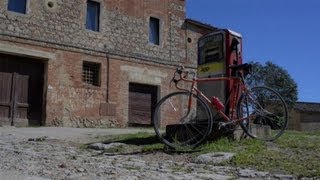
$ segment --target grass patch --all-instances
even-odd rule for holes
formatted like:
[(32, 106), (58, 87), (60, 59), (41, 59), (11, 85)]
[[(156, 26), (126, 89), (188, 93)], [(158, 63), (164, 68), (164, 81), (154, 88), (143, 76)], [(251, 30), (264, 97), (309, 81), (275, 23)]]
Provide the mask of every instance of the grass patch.
[(176, 165), (176, 166), (171, 167), (171, 170), (174, 172), (186, 172), (187, 171), (185, 167), (184, 166), (180, 166)]
[(164, 146), (162, 143), (155, 143), (157, 144), (152, 144), (143, 146), (142, 151), (143, 152), (152, 152), (156, 151), (163, 150)]
[[(190, 155), (195, 157), (201, 154), (213, 152), (228, 152), (235, 153), (234, 157), (231, 161), (223, 163), (222, 165), (241, 167), (250, 167), (262, 171), (268, 171), (274, 173), (280, 173), (291, 174), (300, 177), (320, 177), (320, 132), (307, 132), (307, 133), (292, 131), (286, 131), (286, 133), (274, 142), (265, 142), (253, 139), (244, 139), (240, 141), (235, 141), (228, 138), (224, 138), (200, 146)], [(128, 144), (120, 148), (113, 149), (112, 151), (121, 152), (125, 149), (133, 149), (133, 147), (140, 147), (140, 152), (151, 152), (162, 151), (164, 150), (164, 146), (153, 133), (149, 133), (141, 132), (142, 133), (120, 135), (114, 136), (109, 136), (101, 138), (105, 143), (118, 142)], [(185, 171), (182, 167), (177, 166), (175, 171)]]
[(263, 171), (269, 171), (275, 173), (284, 173), (296, 175), (298, 177), (320, 177), (320, 133), (318, 132), (307, 133), (288, 131), (281, 137), (274, 142), (267, 142), (251, 139), (246, 139), (239, 141), (235, 141), (225, 138), (218, 140), (218, 141), (201, 146), (201, 154), (209, 152), (231, 152), (236, 154), (233, 159), (225, 164), (240, 167), (251, 167)]
[[(223, 138), (214, 142), (208, 143), (200, 146), (199, 149), (202, 151), (199, 153), (204, 154), (202, 153), (217, 152), (234, 152), (236, 147), (236, 143), (238, 142), (232, 140), (229, 138)], [(199, 154), (198, 152), (197, 154)]]

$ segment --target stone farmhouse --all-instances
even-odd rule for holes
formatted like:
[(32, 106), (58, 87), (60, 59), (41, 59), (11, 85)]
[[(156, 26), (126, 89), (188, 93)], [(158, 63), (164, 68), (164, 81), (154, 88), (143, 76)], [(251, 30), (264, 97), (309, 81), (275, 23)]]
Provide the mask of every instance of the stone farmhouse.
[(291, 112), (291, 118), (289, 122), (288, 127), (290, 129), (301, 131), (319, 131), (320, 129), (320, 103), (302, 102), (297, 102), (292, 111)]
[(82, 127), (121, 127), (151, 124), (151, 112), (157, 100), (170, 92), (169, 83), (177, 65), (182, 64), (191, 68), (197, 68), (197, 40), (201, 36), (217, 29), (213, 27), (190, 19), (186, 19), (185, 0), (40, 0), (0, 0), (0, 125), (28, 126), (34, 125)]

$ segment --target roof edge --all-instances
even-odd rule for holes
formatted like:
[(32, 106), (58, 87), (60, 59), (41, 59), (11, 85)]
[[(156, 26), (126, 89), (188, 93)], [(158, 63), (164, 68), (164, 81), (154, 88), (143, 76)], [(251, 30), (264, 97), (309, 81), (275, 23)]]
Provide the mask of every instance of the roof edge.
[(212, 31), (217, 30), (221, 29), (216, 27), (215, 27), (209, 24), (204, 23), (197, 20), (192, 19), (188, 18), (186, 18), (185, 21), (187, 23), (189, 23), (202, 28), (205, 28)]
[(320, 112), (320, 103), (314, 102), (296, 102), (295, 107), (294, 105), (294, 109), (297, 111), (304, 112)]
[(313, 104), (320, 105), (320, 102), (309, 102), (299, 101), (295, 103), (302, 104)]

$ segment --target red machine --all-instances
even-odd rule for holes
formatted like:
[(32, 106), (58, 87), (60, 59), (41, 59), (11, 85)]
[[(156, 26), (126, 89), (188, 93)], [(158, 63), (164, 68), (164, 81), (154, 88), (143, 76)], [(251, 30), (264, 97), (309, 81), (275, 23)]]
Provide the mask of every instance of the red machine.
[[(227, 67), (234, 64), (242, 64), (242, 39), (241, 35), (237, 33), (230, 30), (224, 29), (206, 35), (200, 38), (198, 42), (198, 77), (214, 77), (231, 76), (231, 70)], [(207, 82), (198, 84), (198, 88), (205, 93), (206, 96), (215, 96), (219, 98), (223, 103), (227, 105), (225, 109), (227, 114), (229, 110), (228, 106), (233, 103), (234, 100), (228, 100), (233, 84), (231, 81), (226, 82)]]

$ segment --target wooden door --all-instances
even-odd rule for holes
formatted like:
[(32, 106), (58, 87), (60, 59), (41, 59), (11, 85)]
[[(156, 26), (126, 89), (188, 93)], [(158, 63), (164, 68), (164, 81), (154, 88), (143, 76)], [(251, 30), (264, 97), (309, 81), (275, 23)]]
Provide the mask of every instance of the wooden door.
[[(43, 98), (44, 96), (44, 72), (45, 62), (41, 60), (38, 60), (25, 57), (14, 56), (0, 53), (0, 72), (4, 73), (8, 73), (12, 75), (2, 75), (2, 84), (0, 84), (0, 89), (4, 89), (0, 94), (0, 104), (2, 101), (4, 105), (0, 105), (0, 123), (5, 122), (8, 117), (11, 117), (11, 124), (14, 123), (12, 118), (15, 118), (15, 125), (26, 125), (26, 119), (28, 119), (28, 125), (42, 125), (44, 116), (43, 115), (45, 106)], [(12, 76), (16, 73), (15, 77)], [(9, 102), (10, 106), (7, 105)]]
[(154, 109), (157, 101), (157, 87), (155, 86), (145, 85), (134, 83), (130, 83), (129, 88), (129, 125), (131, 126), (144, 125), (151, 125), (151, 120), (153, 112)]
[(14, 127), (15, 126), (27, 126), (28, 124), (28, 106), (29, 108), (28, 100), (29, 76), (27, 75), (22, 75), (15, 73), (14, 74), (13, 78), (14, 84), (13, 107), (13, 116), (12, 118)]
[(12, 125), (12, 119), (11, 117), (13, 112), (12, 103), (12, 81), (13, 75), (12, 73), (8, 73), (0, 72), (0, 125)]
[(10, 73), (0, 72), (0, 124), (3, 125), (26, 126), (28, 125), (28, 95), (29, 75), (21, 75), (17, 73)]

